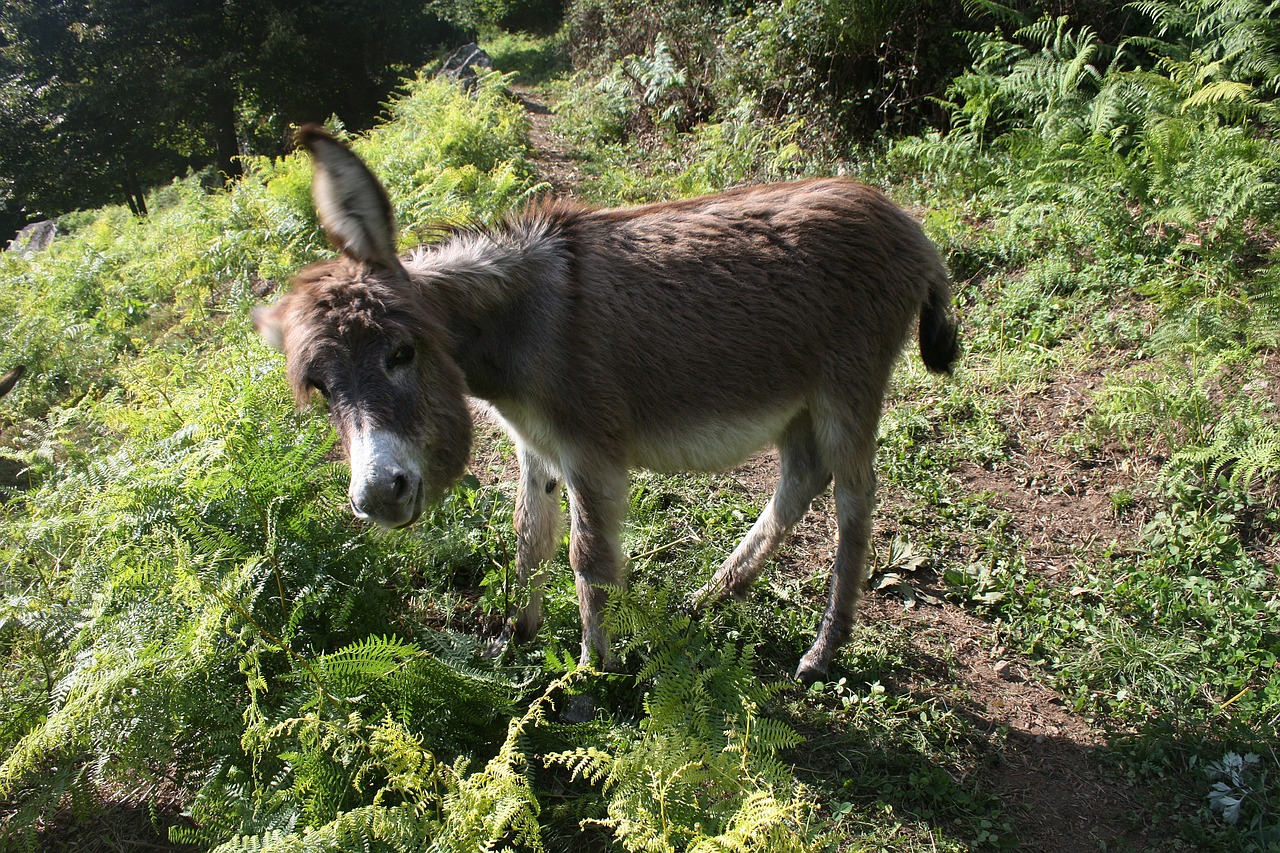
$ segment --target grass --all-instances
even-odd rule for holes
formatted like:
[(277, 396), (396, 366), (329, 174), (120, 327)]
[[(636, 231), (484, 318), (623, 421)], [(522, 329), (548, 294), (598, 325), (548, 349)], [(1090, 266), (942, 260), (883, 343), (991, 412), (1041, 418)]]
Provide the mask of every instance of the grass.
[[(780, 552), (748, 599), (693, 616), (684, 604), (751, 524), (766, 495), (749, 470), (737, 478), (636, 474), (625, 546), (633, 561), (632, 586), (610, 606), (624, 672), (607, 676), (573, 671), (580, 626), (564, 550), (553, 565), (545, 627), (534, 643), (493, 654), (491, 639), (512, 597), (510, 447), (496, 439), (466, 479), (407, 536), (363, 530), (346, 515), (344, 471), (320, 411), (293, 412), (277, 357), (252, 335), (247, 309), (297, 267), (324, 254), (300, 157), (253, 163), (244, 182), (212, 196), (183, 181), (158, 193), (144, 222), (117, 208), (74, 216), (70, 234), (37, 260), (0, 257), (0, 359), (30, 364), (30, 376), (4, 403), (3, 452), (27, 472), (4, 487), (0, 699), (11, 712), (0, 724), (0, 850), (38, 847), (37, 821), (81, 821), (92, 836), (103, 798), (145, 808), (181, 803), (172, 838), (218, 849), (570, 849), (969, 850), (1043, 841), (1054, 830), (1007, 786), (1026, 739), (988, 703), (974, 669), (1002, 658), (1028, 670), (1027, 691), (1066, 703), (1088, 746), (1061, 737), (1053, 754), (1135, 800), (1089, 813), (1120, 843), (1169, 849), (1275, 849), (1280, 803), (1273, 735), (1280, 713), (1276, 510), (1275, 399), (1266, 383), (1280, 339), (1271, 259), (1203, 250), (1154, 236), (1107, 193), (1076, 207), (1016, 197), (1016, 187), (937, 179), (936, 164), (907, 171), (893, 153), (843, 152), (856, 171), (917, 205), (955, 273), (967, 353), (954, 380), (930, 378), (909, 353), (898, 372), (882, 427), (874, 584), (881, 586), (826, 683), (804, 691), (788, 679), (819, 618), (830, 542), (826, 497), (800, 539)], [(798, 153), (801, 129), (756, 123), (746, 110), (689, 131), (622, 140), (609, 127), (610, 109), (581, 79), (565, 84), (554, 42), (508, 36), (491, 47), (498, 66), (560, 99), (560, 131), (580, 145), (589, 197), (616, 203), (700, 192), (747, 180), (836, 171), (837, 161)], [(494, 216), (540, 190), (526, 159), (525, 118), (491, 78), (478, 102), (427, 80), (410, 83), (385, 126), (354, 142), (388, 183), (408, 243), (416, 225)], [(569, 723), (557, 713), (574, 693), (590, 695), (599, 713), (588, 723)]]

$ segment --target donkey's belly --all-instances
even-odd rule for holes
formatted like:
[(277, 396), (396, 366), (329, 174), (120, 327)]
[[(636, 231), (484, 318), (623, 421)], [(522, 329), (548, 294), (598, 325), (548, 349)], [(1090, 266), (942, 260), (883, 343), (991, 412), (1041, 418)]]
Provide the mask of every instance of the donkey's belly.
[(679, 425), (664, 425), (650, 427), (633, 435), (630, 451), (629, 468), (643, 468), (668, 473), (684, 471), (719, 471), (740, 463), (761, 447), (774, 442), (799, 411), (800, 406), (789, 406), (747, 416), (707, 418)]
[[(740, 463), (757, 450), (777, 440), (787, 426), (806, 406), (802, 399), (745, 415), (704, 415), (694, 418), (662, 417), (653, 412), (641, 422), (632, 424), (622, 462), (628, 468), (642, 468), (667, 473), (687, 471), (720, 471)], [(504, 401), (491, 407), (514, 439), (555, 466), (578, 455), (573, 438), (555, 427), (555, 419), (535, 408)]]

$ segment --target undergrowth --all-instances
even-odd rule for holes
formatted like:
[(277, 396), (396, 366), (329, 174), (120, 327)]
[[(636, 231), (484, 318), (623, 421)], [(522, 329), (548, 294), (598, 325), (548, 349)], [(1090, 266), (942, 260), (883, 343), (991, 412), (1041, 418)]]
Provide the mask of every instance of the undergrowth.
[[(210, 194), (193, 177), (156, 192), (145, 221), (116, 208), (74, 215), (45, 255), (0, 255), (0, 357), (30, 370), (2, 407), (3, 505), (0, 703), (0, 849), (37, 849), (68, 823), (90, 827), (105, 803), (179, 804), (172, 840), (220, 850), (651, 850), (988, 849), (1015, 845), (1020, 815), (998, 795), (999, 741), (951, 684), (957, 660), (924, 647), (900, 624), (860, 625), (826, 683), (802, 692), (786, 678), (815, 626), (828, 555), (784, 550), (749, 598), (694, 617), (682, 605), (754, 519), (752, 490), (724, 478), (635, 476), (627, 540), (634, 582), (609, 605), (624, 671), (607, 675), (576, 670), (577, 607), (563, 552), (547, 592), (547, 625), (529, 646), (501, 646), (494, 634), (512, 600), (512, 499), (502, 444), (409, 534), (382, 534), (355, 525), (345, 508), (345, 471), (320, 412), (292, 410), (278, 357), (257, 342), (246, 313), (299, 267), (328, 254), (314, 218), (304, 158), (249, 161), (244, 179)], [(943, 384), (905, 358), (882, 427), (880, 478), (897, 503), (882, 513), (873, 587), (907, 607), (964, 606), (1109, 739), (1098, 760), (1160, 805), (1134, 822), (1197, 849), (1274, 849), (1280, 822), (1274, 731), (1280, 720), (1280, 599), (1275, 567), (1280, 507), (1280, 299), (1276, 269), (1275, 70), (1265, 61), (1275, 13), (1251, 0), (1200, 0), (1191, 16), (1169, 4), (1137, 4), (1156, 34), (1114, 45), (1070, 19), (1022, 20), (969, 38), (974, 60), (943, 100), (949, 129), (868, 148), (845, 148), (746, 89), (705, 114), (680, 45), (654, 39), (601, 69), (544, 84), (560, 106), (556, 129), (580, 147), (587, 199), (614, 204), (694, 194), (744, 182), (840, 172), (885, 185), (919, 211), (955, 274), (966, 352), (957, 377)], [(406, 246), (465, 219), (495, 217), (543, 189), (525, 159), (527, 119), (490, 75), (474, 100), (426, 78), (409, 82), (381, 127), (351, 142), (388, 184)], [(1096, 547), (1072, 542), (1052, 578), (1028, 562), (1028, 533), (994, 495), (960, 487), (962, 472), (997, 469), (1027, 449), (1020, 419), (1037, 395), (1084, 375), (1082, 416), (1053, 436), (1049, 451), (1077, 461), (1131, 462), (1142, 470), (1111, 495), (1110, 510), (1133, 536)], [(515, 37), (497, 48), (547, 76), (548, 53)], [(565, 708), (593, 706), (590, 722), (568, 722)]]

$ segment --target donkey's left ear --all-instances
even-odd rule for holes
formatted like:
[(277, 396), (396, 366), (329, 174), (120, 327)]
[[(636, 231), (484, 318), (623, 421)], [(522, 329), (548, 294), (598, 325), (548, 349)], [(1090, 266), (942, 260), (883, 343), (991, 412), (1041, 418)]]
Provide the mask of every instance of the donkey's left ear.
[(362, 160), (345, 145), (317, 125), (307, 125), (296, 132), (295, 141), (310, 153), (314, 167), (313, 194), (321, 221), (330, 239), (340, 251), (357, 262), (384, 267), (398, 267), (395, 224), (391, 205), (385, 189)]
[(268, 344), (280, 352), (284, 352), (284, 338), (280, 306), (278, 304), (273, 306), (261, 306), (254, 308), (251, 314), (251, 318), (255, 327)]

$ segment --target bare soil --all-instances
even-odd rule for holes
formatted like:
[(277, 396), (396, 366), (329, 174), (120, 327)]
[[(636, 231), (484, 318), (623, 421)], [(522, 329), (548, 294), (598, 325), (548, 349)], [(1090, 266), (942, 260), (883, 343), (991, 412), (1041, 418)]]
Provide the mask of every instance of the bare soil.
[(530, 121), (530, 141), (533, 154), (532, 160), (540, 175), (550, 186), (553, 194), (570, 196), (583, 179), (578, 159), (571, 153), (571, 148), (563, 138), (552, 129), (553, 117), (551, 109), (531, 90), (518, 88), (512, 90), (514, 97), (527, 111)]
[[(1143, 812), (1156, 799), (1127, 780), (1116, 779), (1101, 766), (1108, 738), (1097, 722), (1070, 710), (1061, 696), (1037, 678), (1035, 667), (995, 643), (991, 624), (952, 602), (906, 607), (897, 595), (871, 592), (862, 607), (864, 621), (890, 620), (903, 625), (923, 656), (954, 661), (947, 690), (998, 757), (994, 767), (982, 770), (981, 788), (997, 793), (1012, 813), (1021, 850), (1067, 853), (1104, 850), (1177, 850), (1181, 847), (1153, 829), (1159, 819)], [(1009, 394), (999, 407), (1008, 442), (1005, 458), (992, 464), (963, 463), (952, 473), (969, 493), (982, 494), (1009, 517), (1017, 536), (1024, 542), (1027, 568), (1052, 580), (1067, 577), (1078, 561), (1122, 549), (1136, 538), (1145, 521), (1138, 501), (1131, 510), (1116, 496), (1142, 494), (1163, 460), (1116, 447), (1091, 448), (1086, 455), (1063, 446), (1063, 437), (1074, 433), (1092, 408), (1093, 390), (1103, 379), (1098, 372), (1061, 376), (1037, 394)], [(820, 497), (792, 535), (774, 570), (808, 578), (827, 569), (833, 556), (837, 529), (830, 495)], [(530, 91), (516, 92), (530, 113), (535, 165), (557, 193), (572, 195), (582, 173), (564, 141), (551, 128), (551, 111)], [(765, 450), (725, 475), (763, 507), (776, 481), (776, 454)], [(893, 537), (892, 523), (903, 497), (882, 489), (876, 521), (875, 548), (884, 554)], [(494, 458), (481, 437), (477, 451), (489, 457), (475, 467), (492, 477)], [(502, 476), (515, 476), (514, 460), (507, 460)]]

